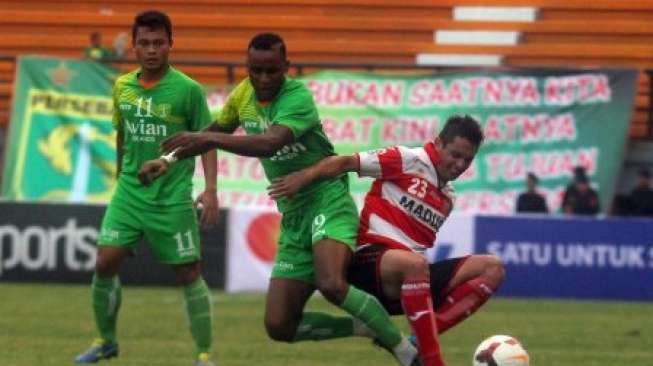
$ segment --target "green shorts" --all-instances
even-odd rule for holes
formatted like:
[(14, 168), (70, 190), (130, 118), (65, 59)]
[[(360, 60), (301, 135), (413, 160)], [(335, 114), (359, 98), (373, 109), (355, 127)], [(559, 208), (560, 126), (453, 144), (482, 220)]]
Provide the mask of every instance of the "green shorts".
[(201, 258), (199, 230), (196, 214), (192, 204), (186, 208), (172, 212), (153, 210), (146, 210), (129, 204), (124, 201), (113, 199), (109, 205), (103, 219), (100, 233), (98, 239), (98, 246), (107, 246), (125, 248), (136, 253), (137, 245), (141, 238), (145, 237), (150, 244), (150, 248), (156, 260), (166, 264), (182, 264), (195, 262)]
[(284, 213), (282, 218), (278, 249), (271, 277), (295, 279), (314, 284), (313, 244), (327, 238), (335, 240), (347, 246), (353, 251), (356, 245), (359, 218), (357, 208), (346, 187), (333, 189), (330, 188), (317, 193), (312, 201), (300, 209)]

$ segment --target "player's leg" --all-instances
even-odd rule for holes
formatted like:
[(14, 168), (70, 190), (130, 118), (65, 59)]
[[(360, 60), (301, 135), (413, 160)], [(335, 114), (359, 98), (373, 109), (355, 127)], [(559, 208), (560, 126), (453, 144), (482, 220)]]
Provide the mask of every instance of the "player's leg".
[(499, 257), (491, 255), (473, 255), (466, 257), (453, 259), (431, 264), (431, 288), (436, 304), (436, 309), (438, 329), (442, 333), (459, 323), (479, 309), (493, 294), (499, 287), (505, 275), (505, 270)]
[(316, 275), (315, 279), (316, 287), (327, 300), (346, 311), (353, 316), (347, 323), (350, 328), (351, 334), (345, 335), (366, 335), (370, 337), (376, 337), (386, 348), (392, 348), (401, 342), (401, 335), (398, 329), (391, 321), (388, 314), (373, 296), (349, 284), (346, 276), (346, 272), (352, 256), (351, 250), (347, 245), (332, 239), (323, 239), (314, 245), (313, 250)]
[(121, 286), (118, 274), (120, 266), (123, 260), (132, 253), (127, 249), (119, 247), (99, 246), (97, 253), (96, 268), (92, 283), (92, 300), (96, 323), (101, 337), (104, 341), (114, 343), (116, 342), (116, 329), (117, 319), (122, 297)]
[(346, 276), (346, 271), (351, 260), (351, 248), (341, 242), (331, 239), (323, 239), (314, 244), (314, 253), (316, 285), (325, 298), (351, 315), (354, 319), (354, 323), (359, 322), (371, 331), (377, 342), (384, 348), (390, 351), (397, 359), (401, 365), (413, 365), (417, 360), (417, 353), (414, 347), (402, 336), (400, 331), (390, 318), (388, 313), (377, 298), (349, 283)]
[(381, 255), (379, 272), (381, 279), (383, 294), (387, 300), (400, 299), (405, 314), (417, 339), (420, 356), (423, 366), (439, 366), (444, 365), (440, 350), (438, 338), (438, 330), (436, 324), (436, 316), (434, 311), (430, 288), (428, 263), (424, 257), (416, 253), (405, 250), (387, 250)]
[(126, 204), (114, 200), (109, 206), (103, 220), (98, 242), (96, 267), (92, 282), (91, 292), (95, 323), (100, 336), (95, 340), (90, 348), (76, 357), (74, 362), (81, 363), (94, 363), (100, 360), (114, 357), (118, 355), (118, 346), (116, 332), (117, 321), (122, 295), (120, 282), (118, 274), (122, 261), (133, 252), (137, 241), (142, 235), (132, 211)]
[(145, 233), (154, 255), (159, 262), (170, 265), (175, 273), (177, 285), (182, 286), (185, 303), (185, 309), (189, 323), (189, 329), (196, 347), (197, 365), (212, 365), (209, 358), (212, 341), (212, 329), (213, 323), (211, 298), (209, 289), (201, 274), (201, 248), (198, 223), (195, 210), (190, 206), (183, 211), (148, 215), (145, 227)]
[(213, 319), (212, 314), (212, 305), (210, 291), (206, 283), (201, 275), (201, 265), (199, 261), (196, 262), (172, 266), (175, 272), (177, 284), (183, 287), (183, 292), (185, 303), (185, 309), (189, 323), (191, 334), (195, 343), (198, 362), (204, 362), (204, 364), (209, 365), (208, 361), (211, 348)]
[(375, 297), (349, 284), (347, 277), (347, 269), (350, 264), (358, 232), (358, 213), (355, 205), (348, 192), (342, 192), (336, 190), (322, 192), (322, 198), (306, 218), (311, 219), (311, 241), (313, 245), (313, 257), (315, 269), (315, 282), (316, 286), (326, 299), (347, 312), (367, 327), (372, 333), (381, 346), (392, 351), (402, 364), (411, 364), (415, 356), (415, 349), (401, 334), (400, 330), (392, 321), (388, 313)]
[[(306, 326), (300, 327), (304, 307), (314, 290), (314, 286), (310, 283), (289, 278), (273, 277), (270, 281), (267, 294), (264, 322), (266, 331), (269, 337), (275, 341), (288, 342), (292, 342), (306, 339), (310, 339), (311, 330)], [(300, 339), (295, 338), (301, 333)]]
[(279, 341), (293, 342), (309, 340), (319, 340), (350, 336), (354, 333), (355, 329), (352, 318), (332, 315), (320, 312), (302, 312), (306, 302), (315, 289), (314, 282), (314, 270), (310, 231), (311, 220), (306, 218), (305, 210), (301, 212), (295, 212), (285, 213), (282, 218), (278, 249), (268, 292), (265, 321), (266, 329), (270, 338)]

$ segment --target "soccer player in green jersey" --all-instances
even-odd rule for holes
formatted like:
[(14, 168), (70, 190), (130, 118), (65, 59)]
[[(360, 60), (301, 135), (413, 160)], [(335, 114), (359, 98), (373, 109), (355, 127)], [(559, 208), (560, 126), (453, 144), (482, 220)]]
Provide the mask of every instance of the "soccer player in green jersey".
[[(117, 274), (124, 259), (135, 252), (137, 244), (142, 237), (146, 238), (156, 259), (172, 268), (183, 289), (191, 333), (197, 348), (197, 365), (213, 365), (209, 359), (212, 336), (212, 314), (209, 290), (201, 275), (199, 229), (191, 194), (195, 160), (188, 159), (171, 166), (166, 176), (149, 186), (143, 186), (136, 175), (143, 163), (160, 155), (160, 142), (177, 132), (202, 130), (211, 120), (204, 92), (198, 83), (169, 65), (168, 56), (172, 43), (171, 22), (167, 15), (157, 11), (147, 11), (136, 16), (132, 29), (133, 47), (141, 68), (117, 78), (113, 90), (114, 113), (112, 121), (118, 132), (117, 145), (118, 183), (103, 220), (98, 245), (96, 269), (92, 284), (92, 300), (96, 323), (100, 336), (88, 350), (76, 357), (76, 363), (91, 363), (118, 356), (118, 345), (116, 335), (116, 323), (121, 300), (121, 288)], [(202, 155), (202, 161), (205, 171), (206, 189), (196, 200), (204, 206), (201, 219), (203, 223), (213, 223), (217, 220), (216, 167), (215, 151)]]
[[(317, 182), (307, 187), (290, 200), (281, 198), (277, 201), (278, 209), (283, 214), (278, 249), (267, 294), (265, 324), (268, 335), (274, 340), (289, 342), (326, 339), (356, 335), (375, 337), (381, 345), (392, 352), (402, 365), (410, 365), (416, 358), (416, 350), (400, 332), (376, 298), (350, 285), (345, 276), (355, 243), (358, 229), (357, 209), (349, 193), (347, 176), (343, 175), (336, 178)], [(334, 154), (333, 146), (324, 133), (311, 92), (301, 82), (285, 77), (289, 65), (283, 40), (277, 34), (263, 33), (254, 37), (248, 46), (247, 63), (249, 77), (242, 81), (231, 94), (216, 123), (200, 133), (181, 133), (165, 141), (161, 147), (174, 159), (184, 159), (216, 148), (247, 156), (259, 157), (269, 180), (300, 170)], [(316, 288), (327, 300), (349, 313), (351, 317), (337, 317), (329, 314), (303, 311), (305, 304)], [(148, 183), (173, 168), (159, 159), (145, 164), (139, 173), (143, 182)], [(245, 129), (247, 136), (236, 136), (231, 134), (239, 126)]]

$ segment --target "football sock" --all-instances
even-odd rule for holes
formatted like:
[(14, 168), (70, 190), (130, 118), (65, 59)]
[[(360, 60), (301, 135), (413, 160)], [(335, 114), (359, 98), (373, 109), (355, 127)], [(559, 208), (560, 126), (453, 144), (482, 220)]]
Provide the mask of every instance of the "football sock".
[(211, 302), (209, 290), (204, 280), (200, 277), (195, 282), (184, 287), (184, 295), (186, 306), (186, 310), (190, 326), (190, 330), (197, 348), (197, 353), (208, 353), (212, 342), (212, 315)]
[(370, 329), (360, 320), (356, 318), (352, 318), (353, 324), (353, 335), (355, 336), (371, 338), (376, 338), (376, 334)]
[(354, 326), (352, 317), (346, 317), (334, 316), (326, 313), (316, 312), (304, 312), (301, 322), (297, 329), (295, 337), (292, 341), (318, 340), (322, 340), (345, 337), (354, 335)]
[(446, 298), (444, 303), (439, 306), (436, 310), (437, 315), (436, 319), (438, 329), (441, 334), (455, 325), (459, 323), (480, 308), (492, 295), (495, 289), (481, 278), (476, 278), (462, 284), (449, 293)]
[(398, 345), (403, 340), (399, 329), (392, 321), (387, 312), (375, 297), (350, 285), (345, 298), (340, 307), (354, 317), (364, 323), (366, 327), (373, 332), (376, 338), (382, 346), (391, 349)]
[(430, 284), (427, 276), (406, 278), (401, 287), (401, 302), (406, 316), (417, 339), (420, 356), (423, 366), (440, 366), (444, 365), (441, 356), (438, 340), (438, 330), (436, 326), (435, 315), (433, 308), (430, 289)]
[(412, 366), (414, 362), (416, 357), (419, 356), (417, 350), (407, 338), (403, 337), (400, 343), (391, 349), (393, 354), (402, 366)]
[(116, 328), (118, 313), (121, 303), (121, 288), (118, 276), (111, 278), (101, 278), (95, 273), (92, 282), (92, 304), (94, 312), (96, 325), (102, 339), (107, 342), (116, 343)]

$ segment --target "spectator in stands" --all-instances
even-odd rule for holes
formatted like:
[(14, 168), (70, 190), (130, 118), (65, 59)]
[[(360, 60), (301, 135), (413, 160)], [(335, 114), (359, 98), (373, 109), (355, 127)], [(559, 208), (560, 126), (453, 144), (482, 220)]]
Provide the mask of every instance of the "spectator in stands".
[(93, 32), (90, 36), (90, 44), (84, 51), (84, 57), (87, 59), (99, 62), (106, 62), (111, 60), (113, 55), (111, 50), (102, 46), (102, 37), (101, 33), (97, 32)]
[(563, 212), (568, 214), (583, 215), (596, 215), (600, 210), (600, 204), (598, 194), (591, 186), (585, 170), (583, 167), (578, 166), (574, 170), (574, 179), (573, 183), (569, 185), (564, 193), (562, 207)]
[(637, 216), (653, 216), (653, 190), (651, 186), (651, 172), (647, 169), (643, 169), (639, 171), (638, 178), (638, 182), (636, 186), (632, 191), (630, 195), (630, 199), (632, 210), (632, 215)]
[(545, 199), (541, 194), (537, 192), (537, 185), (539, 181), (538, 177), (533, 173), (528, 173), (526, 182), (527, 184), (527, 190), (519, 195), (516, 204), (516, 212), (521, 213), (548, 213), (548, 208)]
[(630, 194), (626, 194), (620, 193), (621, 194), (616, 194), (613, 200), (611, 209), (610, 210), (610, 216), (629, 216), (633, 215), (633, 205), (631, 199)]
[(121, 59), (124, 57), (127, 48), (129, 43), (129, 37), (127, 33), (121, 32), (115, 37), (114, 42), (114, 49), (113, 58), (114, 60)]

